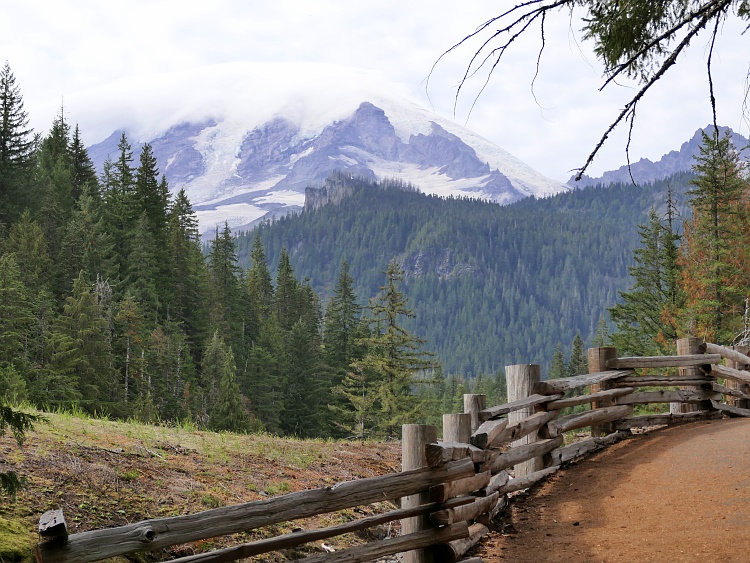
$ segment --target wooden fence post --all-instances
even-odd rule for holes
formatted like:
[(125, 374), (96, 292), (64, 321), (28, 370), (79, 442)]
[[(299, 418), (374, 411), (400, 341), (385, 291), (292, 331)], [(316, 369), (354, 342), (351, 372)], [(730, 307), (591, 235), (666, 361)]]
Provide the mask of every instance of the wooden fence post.
[(458, 443), (469, 444), (472, 432), (472, 418), (470, 413), (461, 413), (459, 414), (443, 414), (443, 442), (450, 443)]
[[(535, 385), (540, 382), (541, 378), (540, 366), (536, 364), (507, 365), (505, 371), (509, 403), (528, 397), (533, 394)], [(516, 478), (524, 476), (543, 469), (543, 460), (541, 456), (527, 461), (519, 463), (514, 466), (514, 473)], [(526, 418), (534, 414), (534, 408), (531, 407), (508, 413), (508, 419), (510, 424)], [(533, 432), (512, 443), (513, 447), (531, 443), (538, 441), (538, 432)]]
[(486, 396), (482, 394), (464, 394), (464, 413), (467, 413), (471, 415), (471, 430), (472, 434), (481, 424), (478, 413), (486, 408)]
[[(587, 353), (588, 361), (588, 369), (589, 373), (598, 373), (608, 370), (607, 365), (607, 360), (617, 359), (617, 350), (613, 347), (599, 347), (597, 348), (589, 348)], [(609, 434), (612, 430), (612, 424), (609, 423), (591, 426), (591, 433), (592, 437), (599, 437), (604, 434)], [(590, 394), (611, 388), (608, 381), (597, 384), (590, 385)], [(609, 406), (613, 403), (611, 399), (605, 399), (592, 403), (591, 409), (601, 408)]]
[[(701, 346), (703, 340), (693, 337), (684, 338), (678, 339), (676, 343), (677, 351), (677, 355), (689, 355), (702, 353)], [(676, 403), (670, 403), (670, 413), (675, 414), (692, 412), (700, 410), (700, 406), (691, 404), (674, 402)], [(702, 377), (703, 374), (699, 367), (682, 367), (678, 368), (679, 375), (688, 376), (693, 376)], [(694, 386), (681, 386), (680, 389), (684, 389), (693, 390), (698, 388)]]
[[(739, 390), (746, 394), (750, 393), (750, 385), (728, 379), (725, 382), (726, 387)], [(741, 408), (750, 408), (750, 400), (727, 396), (726, 399), (728, 404)], [(738, 370), (748, 370), (748, 365), (728, 359), (726, 359), (726, 366)], [(738, 345), (736, 346), (732, 346), (731, 349), (746, 355), (748, 354), (748, 347), (743, 345)]]
[[(402, 471), (405, 471), (427, 467), (426, 450), (427, 444), (437, 442), (437, 427), (429, 425), (407, 424), (402, 426)], [(420, 516), (405, 519), (401, 521), (401, 534), (405, 535), (423, 530), (432, 527), (428, 520), (427, 516)], [(429, 491), (401, 498), (401, 508), (410, 508), (430, 503)], [(402, 554), (402, 563), (432, 563), (428, 552), (424, 550), (413, 550)]]

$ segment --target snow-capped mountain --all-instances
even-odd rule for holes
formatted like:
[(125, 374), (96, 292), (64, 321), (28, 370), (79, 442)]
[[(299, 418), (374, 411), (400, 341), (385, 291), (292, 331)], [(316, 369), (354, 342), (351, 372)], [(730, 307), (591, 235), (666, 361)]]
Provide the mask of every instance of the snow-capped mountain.
[[(416, 185), (422, 192), (444, 196), (474, 197), (506, 204), (528, 196), (542, 197), (571, 189), (566, 184), (546, 178), (503, 149), (450, 120), (438, 116), (393, 91), (379, 79), (358, 71), (309, 65), (294, 68), (305, 87), (273, 86), (269, 77), (258, 77), (267, 69), (249, 63), (208, 67), (199, 78), (189, 73), (161, 80), (159, 93), (171, 95), (172, 109), (148, 127), (127, 116), (109, 137), (88, 149), (99, 171), (108, 156), (116, 160), (118, 139), (124, 129), (136, 153), (145, 141), (152, 145), (161, 171), (165, 173), (173, 192), (184, 187), (198, 215), (202, 232), (211, 232), (226, 220), (233, 229), (245, 228), (266, 215), (284, 213), (303, 207), (305, 187), (319, 185), (334, 169), (372, 178), (398, 178)], [(183, 104), (180, 92), (191, 92), (197, 83), (209, 83), (210, 91), (201, 104), (199, 95), (187, 94)], [(260, 101), (256, 89), (264, 89)]]

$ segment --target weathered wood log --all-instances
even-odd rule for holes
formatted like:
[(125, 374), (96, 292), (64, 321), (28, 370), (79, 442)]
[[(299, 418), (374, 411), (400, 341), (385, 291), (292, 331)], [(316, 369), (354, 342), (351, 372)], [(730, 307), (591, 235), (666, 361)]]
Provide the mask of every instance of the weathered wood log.
[(720, 419), (722, 416), (720, 411), (696, 411), (687, 413), (669, 413), (654, 415), (648, 415), (624, 418), (615, 422), (614, 426), (618, 430), (655, 426), (679, 424), (701, 420), (705, 420)]
[(497, 502), (492, 506), (490, 510), (485, 513), (475, 517), (474, 521), (485, 525), (493, 531), (499, 529), (494, 521), (499, 513), (508, 508), (508, 495), (501, 495)]
[(56, 509), (45, 512), (40, 518), (38, 528), (39, 535), (46, 538), (65, 538), (69, 535), (67, 528), (66, 523), (62, 509)]
[(321, 540), (364, 529), (412, 516), (430, 514), (434, 511), (442, 512), (458, 508), (458, 503), (470, 503), (474, 500), (470, 498), (452, 499), (446, 504), (434, 503), (411, 508), (395, 510), (387, 513), (368, 517), (326, 528), (314, 530), (300, 531), (227, 548), (212, 551), (171, 560), (170, 563), (224, 563), (284, 549), (289, 549), (303, 544)]
[(680, 367), (699, 366), (709, 364), (717, 364), (721, 362), (721, 356), (718, 354), (689, 354), (691, 355), (668, 356), (634, 357), (629, 357), (617, 358), (607, 361), (607, 369), (657, 368), (670, 367)]
[(552, 401), (546, 405), (549, 410), (559, 410), (566, 408), (573, 407), (597, 401), (606, 398), (616, 398), (630, 393), (636, 390), (632, 387), (624, 387), (600, 391), (595, 393), (556, 400)]
[[(613, 347), (598, 347), (594, 348), (589, 348), (587, 353), (588, 367), (590, 373), (598, 373), (608, 371), (607, 363), (611, 360), (617, 360), (617, 349)], [(611, 425), (606, 423), (595, 424), (590, 427), (590, 432), (592, 437), (600, 437), (612, 431)], [(596, 384), (592, 384), (589, 389), (589, 393), (597, 393), (611, 389), (613, 386), (613, 380), (607, 380)], [(590, 405), (592, 410), (600, 408), (612, 406), (614, 398), (606, 396), (597, 400)]]
[(559, 436), (554, 438), (541, 440), (533, 443), (514, 447), (496, 457), (490, 465), (490, 469), (493, 474), (507, 468), (513, 467), (518, 463), (534, 458), (543, 456), (559, 446), (563, 443), (563, 437)]
[[(532, 395), (534, 387), (541, 379), (541, 367), (537, 364), (518, 364), (505, 367), (508, 400), (512, 403), (522, 401)], [(515, 476), (520, 476), (528, 474), (543, 468), (543, 461), (541, 457), (536, 457), (515, 465)], [(509, 423), (515, 423), (525, 419), (532, 415), (535, 410), (533, 406), (528, 406), (511, 411), (508, 415)], [(532, 431), (512, 442), (511, 446), (519, 446), (538, 441), (539, 436), (537, 431)]]
[[(748, 350), (748, 346), (744, 345), (735, 345), (730, 349), (734, 353), (732, 358), (725, 358), (725, 363), (727, 367), (743, 371), (747, 371), (750, 367), (743, 358), (747, 358)], [(729, 405), (745, 409), (750, 408), (750, 399), (740, 397), (729, 394), (725, 402)], [(750, 384), (743, 383), (731, 380), (725, 380), (726, 387), (746, 394), (750, 393)]]
[(447, 508), (432, 512), (428, 517), (433, 524), (441, 526), (463, 521), (469, 521), (482, 514), (490, 511), (497, 502), (500, 496), (497, 492), (484, 498), (477, 498), (470, 504), (454, 508)]
[(489, 470), (485, 472), (461, 479), (436, 485), (430, 488), (430, 498), (435, 502), (444, 502), (453, 497), (469, 494), (477, 491), (487, 486), (492, 476)]
[(484, 497), (489, 496), (496, 492), (500, 490), (507, 484), (509, 480), (509, 474), (505, 471), (500, 471), (492, 477), (490, 481), (486, 487), (482, 489), (477, 492), (477, 496)]
[(510, 424), (487, 446), (491, 448), (510, 441), (514, 441), (532, 432), (536, 432), (551, 420), (557, 416), (558, 411), (549, 411), (547, 412), (539, 412), (515, 423)]
[(482, 394), (464, 394), (463, 398), (464, 402), (464, 413), (467, 413), (471, 415), (471, 429), (472, 433), (480, 426), (481, 422), (479, 413), (486, 408), (486, 396)]
[(743, 383), (750, 384), (750, 372), (743, 370), (738, 370), (724, 366), (718, 365), (714, 365), (712, 371), (712, 375), (719, 377), (736, 381)]
[(502, 495), (528, 488), (535, 484), (542, 479), (556, 472), (560, 467), (556, 465), (533, 473), (523, 477), (509, 480), (507, 484), (499, 489), (497, 492)]
[[(607, 363), (612, 360), (616, 360), (618, 356), (616, 347), (595, 347), (588, 349), (587, 353), (588, 369), (590, 373), (598, 373), (608, 371)], [(611, 432), (611, 425), (605, 423), (603, 424), (595, 424), (590, 427), (591, 436), (595, 437), (599, 437)], [(611, 379), (590, 385), (589, 393), (597, 393), (611, 389), (613, 381)], [(591, 410), (612, 406), (613, 404), (613, 398), (606, 396), (595, 401), (591, 405)]]
[(472, 435), (470, 439), (471, 444), (482, 449), (487, 448), (489, 444), (493, 442), (497, 436), (503, 432), (508, 425), (508, 419), (496, 419), (483, 422)]
[(620, 439), (632, 435), (627, 431), (616, 431), (604, 437), (593, 437), (565, 446), (558, 448), (550, 453), (551, 460), (554, 465), (562, 465), (562, 464), (613, 443)]
[(558, 394), (552, 395), (532, 394), (534, 395), (501, 405), (488, 408), (479, 413), (480, 419), (484, 421), (501, 416), (508, 413), (546, 403), (559, 399), (562, 395)]
[(489, 532), (489, 528), (485, 525), (476, 523), (469, 527), (469, 536), (466, 538), (458, 539), (436, 547), (433, 551), (435, 554), (435, 559), (441, 563), (457, 563), (466, 552), (479, 542), (480, 539)]
[(603, 423), (612, 422), (630, 415), (633, 410), (631, 406), (627, 405), (618, 405), (564, 416), (552, 421), (548, 422), (548, 429), (550, 436), (555, 437), (565, 432), (576, 429)]
[(629, 376), (635, 373), (631, 370), (613, 370), (564, 378), (542, 381), (536, 385), (534, 392), (549, 395), (560, 393), (574, 389), (588, 386), (594, 384)]
[(721, 394), (711, 390), (656, 390), (658, 391), (640, 392), (635, 392), (617, 399), (617, 405), (649, 404), (652, 403), (677, 402), (682, 403), (697, 404), (705, 400), (721, 400)]
[(617, 388), (630, 386), (637, 387), (681, 386), (697, 386), (708, 385), (717, 380), (713, 377), (695, 376), (676, 376), (678, 375), (666, 376), (632, 376), (624, 377), (614, 382), (613, 386)]
[(327, 553), (297, 560), (300, 563), (360, 563), (364, 561), (371, 561), (386, 556), (417, 549), (423, 549), (433, 545), (447, 543), (454, 540), (469, 537), (469, 525), (465, 522), (459, 522), (440, 528), (432, 528), (404, 536), (400, 536), (366, 544), (333, 553)]
[[(695, 358), (706, 357), (705, 351), (705, 347), (700, 339), (691, 337), (681, 338), (676, 341), (676, 348), (678, 356)], [(680, 366), (678, 372), (679, 376), (693, 376), (698, 377), (704, 374), (708, 374), (712, 370), (713, 366), (707, 363), (698, 363), (700, 364), (689, 366)], [(679, 401), (670, 402), (670, 413), (686, 413), (700, 410), (698, 405)], [(684, 390), (695, 389), (695, 387), (682, 385), (680, 389)]]
[(425, 455), (428, 467), (435, 467), (451, 461), (469, 458), (470, 456), (468, 444), (449, 444), (439, 443), (428, 444), (425, 448)]
[(456, 414), (443, 414), (443, 441), (449, 443), (469, 443), (472, 432), (471, 419), (471, 414), (467, 413), (460, 413)]
[(436, 468), (427, 468), (346, 482), (330, 487), (293, 493), (279, 497), (214, 509), (190, 515), (148, 520), (118, 527), (72, 534), (64, 544), (41, 543), (38, 547), (41, 560), (47, 563), (59, 562), (72, 563), (94, 561), (143, 550), (154, 550), (173, 545), (254, 529), (260, 527), (326, 513), (417, 493), (442, 482), (451, 481), (474, 474), (474, 465), (469, 459), (446, 464)]
[(487, 451), (467, 443), (452, 443), (438, 442), (426, 445), (426, 458), (429, 467), (434, 467), (451, 461), (455, 461), (467, 458), (471, 459), (475, 463), (481, 463), (486, 461)]
[[(413, 470), (428, 466), (426, 455), (426, 445), (437, 441), (437, 428), (431, 425), (413, 424), (403, 424), (402, 429), (402, 471)], [(419, 532), (430, 527), (427, 515), (421, 515), (402, 519), (401, 524), (401, 536)], [(429, 490), (401, 497), (401, 508), (410, 508), (428, 503), (430, 498)], [(414, 550), (404, 555), (403, 563), (427, 563), (428, 559), (424, 550)]]
[(724, 386), (717, 383), (713, 383), (711, 388), (715, 391), (724, 395), (728, 395), (734, 397), (745, 400), (750, 400), (750, 394), (747, 394), (738, 389), (735, 389)]
[(726, 404), (712, 399), (711, 403), (713, 407), (719, 411), (726, 413), (733, 417), (750, 417), (750, 409), (742, 408)]
[(706, 350), (709, 354), (718, 354), (722, 357), (733, 361), (742, 364), (750, 365), (750, 358), (748, 355), (744, 354), (737, 350), (735, 350), (722, 346), (706, 342), (704, 343)]

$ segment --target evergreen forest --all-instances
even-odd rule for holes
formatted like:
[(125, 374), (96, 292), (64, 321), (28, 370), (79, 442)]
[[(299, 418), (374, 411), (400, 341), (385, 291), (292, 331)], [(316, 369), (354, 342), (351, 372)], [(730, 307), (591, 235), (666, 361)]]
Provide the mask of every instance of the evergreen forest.
[(237, 247), (241, 264), (250, 265), (249, 251), (257, 234), (264, 243), (271, 264), (285, 251), (296, 272), (323, 296), (329, 297), (341, 260), (347, 260), (359, 300), (363, 301), (378, 291), (383, 268), (395, 257), (405, 269), (403, 290), (416, 314), (404, 326), (428, 342), (439, 358), (446, 373), (472, 377), (498, 373), (508, 364), (539, 363), (547, 375), (557, 345), (570, 350), (577, 332), (589, 346), (612, 326), (606, 309), (618, 301), (618, 293), (630, 287), (629, 267), (639, 242), (637, 225), (647, 222), (651, 207), (662, 214), (672, 193), (675, 222), (690, 212), (685, 207), (684, 192), (692, 176), (686, 173), (644, 186), (621, 184), (578, 190), (544, 199), (529, 198), (505, 207), (474, 199), (441, 198), (422, 194), (416, 188), (388, 179), (375, 183), (343, 175), (332, 176), (320, 190), (324, 193), (342, 191), (348, 195), (335, 204), (307, 206), (304, 212), (259, 225), (253, 232), (238, 236)]

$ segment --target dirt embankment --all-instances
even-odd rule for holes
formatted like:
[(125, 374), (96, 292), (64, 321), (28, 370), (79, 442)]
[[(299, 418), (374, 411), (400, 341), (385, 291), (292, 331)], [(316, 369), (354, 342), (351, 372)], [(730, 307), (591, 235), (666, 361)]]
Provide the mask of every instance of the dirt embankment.
[(486, 562), (638, 562), (642, 561), (687, 562), (750, 562), (750, 419), (731, 419), (666, 428), (624, 441), (558, 473), (512, 509), (512, 533), (493, 533), (483, 544), (478, 553)]

